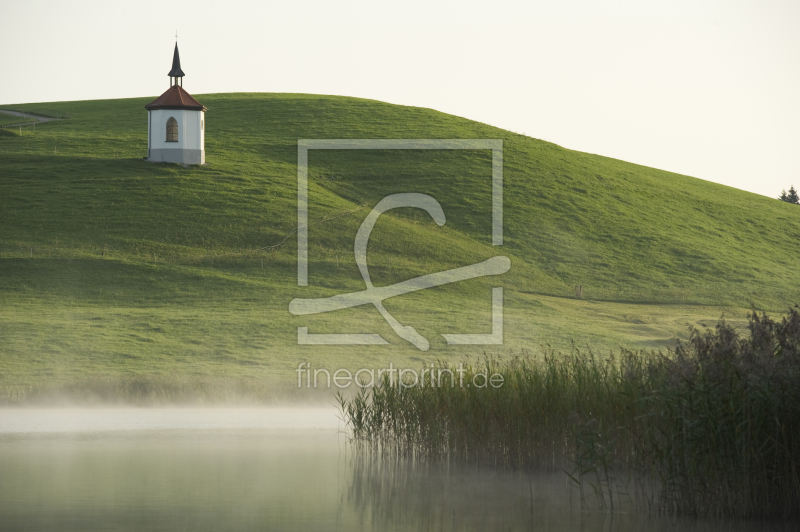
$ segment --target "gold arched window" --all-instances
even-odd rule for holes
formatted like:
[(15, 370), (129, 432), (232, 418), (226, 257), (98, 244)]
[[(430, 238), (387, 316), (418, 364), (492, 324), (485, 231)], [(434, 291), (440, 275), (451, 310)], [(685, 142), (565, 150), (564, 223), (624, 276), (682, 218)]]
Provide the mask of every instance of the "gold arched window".
[(178, 123), (174, 117), (170, 117), (166, 124), (166, 142), (178, 142)]

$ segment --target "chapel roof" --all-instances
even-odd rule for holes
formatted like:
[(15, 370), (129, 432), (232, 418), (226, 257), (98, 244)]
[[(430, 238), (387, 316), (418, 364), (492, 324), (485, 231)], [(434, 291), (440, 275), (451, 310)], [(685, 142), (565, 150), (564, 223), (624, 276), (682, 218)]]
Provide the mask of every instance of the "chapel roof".
[(175, 109), (198, 110), (207, 111), (207, 108), (199, 102), (180, 86), (176, 84), (172, 86), (160, 96), (152, 102), (145, 106), (146, 110), (165, 109)]

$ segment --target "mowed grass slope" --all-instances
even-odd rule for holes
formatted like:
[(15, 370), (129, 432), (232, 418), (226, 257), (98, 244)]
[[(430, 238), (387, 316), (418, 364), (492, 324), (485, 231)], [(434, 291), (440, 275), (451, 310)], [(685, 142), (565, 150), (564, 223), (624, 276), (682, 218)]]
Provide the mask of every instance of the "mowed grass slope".
[(38, 121), (34, 118), (26, 117), (22, 117), (7, 113), (0, 112), (0, 126), (4, 126), (12, 124), (17, 124), (33, 122)]
[[(0, 131), (0, 334), (0, 380), (7, 385), (70, 381), (102, 375), (154, 374), (265, 379), (294, 377), (293, 369), (303, 360), (325, 367), (375, 367), (482, 353), (483, 349), (446, 347), (441, 332), (490, 332), (490, 287), (505, 287), (505, 350), (575, 342), (597, 348), (663, 346), (686, 334), (688, 324), (711, 323), (723, 314), (740, 324), (751, 306), (780, 313), (800, 299), (796, 275), (800, 268), (800, 207), (704, 181), (577, 151), (436, 111), (354, 98), (288, 94), (215, 94), (196, 96), (206, 107), (206, 167), (187, 167), (146, 163), (146, 98), (1, 106), (6, 109), (70, 117), (22, 132)], [(432, 350), (424, 354), (397, 337), (373, 308), (363, 307), (320, 316), (293, 317), (288, 311), (289, 300), (364, 289), (352, 255), (353, 237), (365, 215), (383, 196), (397, 191), (433, 194), (449, 218), (440, 228), (424, 212), (400, 208), (381, 217), (369, 246), (369, 268), (376, 286), (475, 262), (503, 253), (512, 259), (512, 270), (502, 277), (481, 279), (387, 300), (385, 305), (402, 323), (414, 326), (431, 341)], [(297, 142), (299, 138), (463, 138), (504, 139), (504, 247), (491, 246), (491, 154), (487, 151), (311, 151), (309, 159), (309, 288), (296, 287), (296, 216)], [(297, 326), (308, 326), (310, 332), (378, 332), (392, 344), (384, 347), (297, 347)], [(575, 285), (583, 285), (584, 300), (574, 300)]]

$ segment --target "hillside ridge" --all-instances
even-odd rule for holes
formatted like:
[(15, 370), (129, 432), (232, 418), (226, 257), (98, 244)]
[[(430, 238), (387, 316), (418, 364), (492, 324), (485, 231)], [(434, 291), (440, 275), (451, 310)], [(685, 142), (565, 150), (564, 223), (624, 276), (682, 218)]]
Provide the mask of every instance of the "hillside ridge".
[[(689, 325), (709, 322), (724, 314), (741, 324), (749, 307), (781, 313), (799, 300), (800, 242), (800, 209), (780, 201), (687, 176), (581, 152), (433, 110), (346, 97), (260, 93), (197, 94), (208, 110), (206, 122), (206, 167), (186, 167), (146, 162), (146, 98), (9, 105), (0, 108), (69, 117), (21, 133), (6, 130), (0, 138), (0, 294), (6, 310), (0, 322), (10, 337), (4, 355), (10, 376), (30, 371), (31, 352), (64, 368), (65, 375), (112, 367), (116, 371), (173, 370), (177, 352), (234, 373), (287, 365), (297, 352), (296, 327), (306, 323), (287, 312), (294, 297), (322, 297), (365, 287), (353, 257), (353, 238), (368, 210), (389, 193), (426, 193), (440, 202), (448, 221), (440, 228), (422, 211), (401, 208), (383, 214), (374, 229), (369, 248), (370, 273), (376, 286), (482, 261), (501, 253), (511, 258), (511, 270), (497, 279), (479, 279), (386, 301), (393, 313), (432, 336), (478, 323), (488, 325), (486, 296), (497, 281), (505, 288), (507, 348), (513, 349), (569, 341), (596, 346), (665, 346), (686, 335)], [(504, 245), (497, 249), (491, 242), (491, 153), (485, 150), (317, 150), (309, 155), (309, 287), (297, 287), (297, 243), (292, 235), (297, 223), (297, 140), (301, 138), (471, 138), (504, 140)], [(389, 352), (413, 356), (372, 309), (361, 308), (307, 322), (318, 331), (377, 329), (393, 342)], [(331, 355), (354, 363), (381, 351), (330, 349)], [(440, 338), (432, 344), (432, 353), (447, 348)]]

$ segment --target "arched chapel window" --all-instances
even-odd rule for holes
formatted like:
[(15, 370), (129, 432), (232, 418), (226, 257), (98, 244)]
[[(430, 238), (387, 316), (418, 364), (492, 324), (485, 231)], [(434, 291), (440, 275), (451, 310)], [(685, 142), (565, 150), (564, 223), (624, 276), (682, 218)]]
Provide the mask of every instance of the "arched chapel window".
[(167, 122), (166, 127), (166, 142), (178, 142), (178, 123), (174, 117), (170, 117)]

